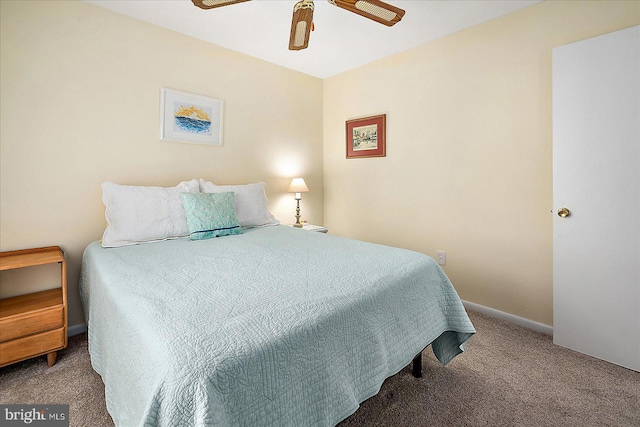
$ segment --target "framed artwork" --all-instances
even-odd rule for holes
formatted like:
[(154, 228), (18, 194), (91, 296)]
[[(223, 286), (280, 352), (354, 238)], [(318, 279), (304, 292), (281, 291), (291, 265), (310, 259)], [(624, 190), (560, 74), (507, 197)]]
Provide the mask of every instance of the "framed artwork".
[(350, 120), (346, 121), (346, 155), (347, 159), (352, 158), (377, 157), (386, 157), (386, 114)]
[(223, 116), (223, 101), (218, 99), (208, 97), (170, 89), (161, 88), (161, 141), (179, 142), (223, 146), (222, 132)]

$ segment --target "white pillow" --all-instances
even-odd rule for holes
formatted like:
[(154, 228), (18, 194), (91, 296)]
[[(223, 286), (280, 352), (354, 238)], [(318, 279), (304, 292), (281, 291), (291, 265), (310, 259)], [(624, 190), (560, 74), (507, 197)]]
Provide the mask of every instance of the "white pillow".
[(182, 182), (175, 187), (164, 188), (158, 187), (121, 185), (110, 182), (102, 183), (102, 200), (106, 208), (105, 213), (107, 224), (102, 240), (102, 247), (117, 247), (190, 236), (180, 194), (182, 192), (199, 193), (199, 185), (196, 179), (186, 182)]
[(258, 183), (243, 185), (232, 185), (218, 186), (211, 182), (200, 179), (200, 191), (204, 193), (213, 193), (234, 192), (234, 199), (236, 207), (236, 213), (239, 224), (243, 228), (256, 227), (281, 224), (270, 212), (268, 206), (268, 202), (265, 191), (265, 183)]

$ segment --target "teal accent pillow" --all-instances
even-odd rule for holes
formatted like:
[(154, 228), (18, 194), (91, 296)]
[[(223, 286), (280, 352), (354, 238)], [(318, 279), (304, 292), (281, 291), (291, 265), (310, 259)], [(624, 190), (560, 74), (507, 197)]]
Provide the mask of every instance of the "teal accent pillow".
[(191, 240), (201, 240), (221, 236), (239, 234), (243, 234), (237, 219), (234, 197), (234, 192), (216, 193), (189, 193), (183, 192), (181, 195), (182, 202), (184, 209), (188, 228)]

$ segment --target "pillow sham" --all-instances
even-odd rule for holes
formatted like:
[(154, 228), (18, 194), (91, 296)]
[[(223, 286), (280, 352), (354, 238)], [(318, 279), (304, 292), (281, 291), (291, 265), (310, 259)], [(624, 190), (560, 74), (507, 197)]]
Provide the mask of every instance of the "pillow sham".
[(162, 187), (121, 185), (110, 182), (102, 183), (102, 200), (105, 206), (105, 216), (107, 223), (102, 239), (102, 247), (117, 247), (184, 237), (188, 237), (189, 233), (180, 195), (181, 192), (199, 193), (199, 182), (195, 180), (182, 182), (175, 187), (166, 188)]
[(263, 226), (276, 225), (281, 223), (269, 212), (269, 205), (265, 191), (265, 183), (256, 183), (244, 185), (232, 185), (218, 186), (211, 182), (200, 179), (200, 191), (203, 193), (216, 193), (233, 192), (238, 222), (242, 228), (259, 227)]
[(181, 193), (181, 197), (184, 209), (191, 240), (202, 240), (222, 236), (238, 234), (243, 234), (237, 219), (233, 192), (226, 192), (224, 193)]

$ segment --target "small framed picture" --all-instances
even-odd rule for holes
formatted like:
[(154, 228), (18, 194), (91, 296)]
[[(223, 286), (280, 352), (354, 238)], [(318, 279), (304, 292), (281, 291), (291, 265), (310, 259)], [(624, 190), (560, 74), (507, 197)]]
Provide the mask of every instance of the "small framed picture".
[(223, 118), (223, 107), (224, 103), (222, 100), (170, 89), (161, 88), (161, 141), (179, 142), (223, 146), (222, 132)]
[(346, 155), (347, 159), (353, 158), (376, 157), (386, 157), (386, 114), (367, 117), (346, 121)]

